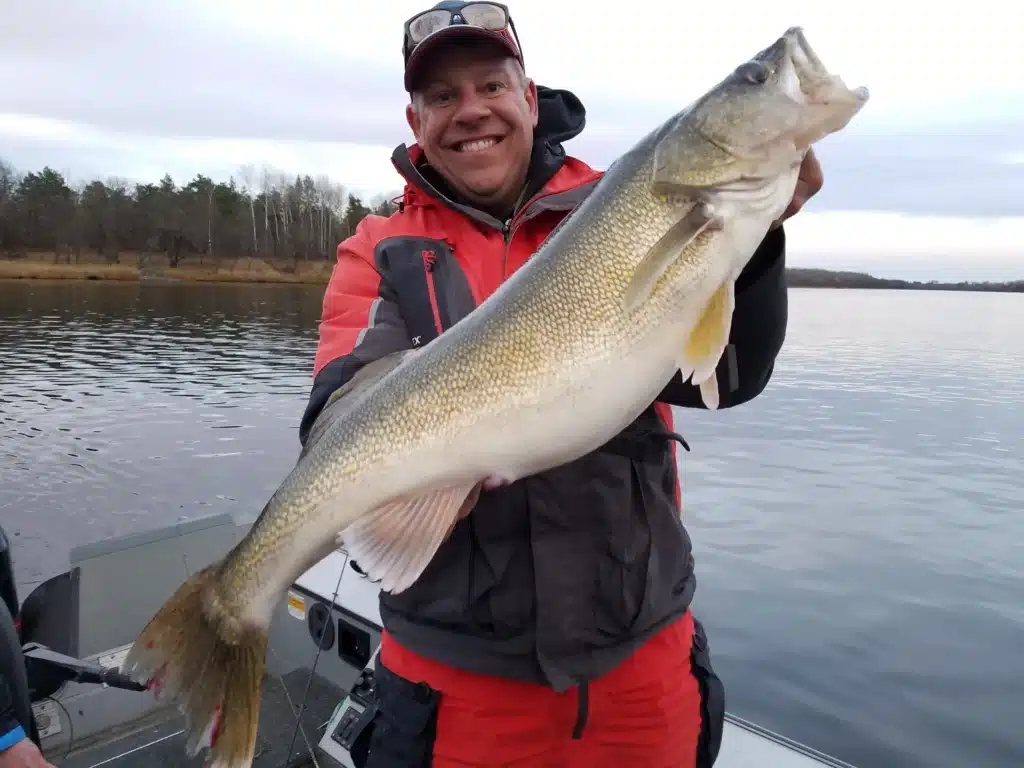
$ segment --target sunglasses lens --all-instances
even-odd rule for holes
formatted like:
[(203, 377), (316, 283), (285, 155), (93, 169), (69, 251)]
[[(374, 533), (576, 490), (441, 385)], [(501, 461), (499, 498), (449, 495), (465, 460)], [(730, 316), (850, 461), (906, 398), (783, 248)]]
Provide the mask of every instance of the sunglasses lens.
[(409, 39), (413, 44), (417, 44), (434, 32), (449, 25), (452, 15), (451, 11), (440, 9), (428, 11), (416, 17), (409, 25)]
[(504, 28), (507, 22), (504, 10), (499, 6), (491, 3), (479, 2), (465, 6), (460, 12), (467, 24), (489, 30), (500, 30)]

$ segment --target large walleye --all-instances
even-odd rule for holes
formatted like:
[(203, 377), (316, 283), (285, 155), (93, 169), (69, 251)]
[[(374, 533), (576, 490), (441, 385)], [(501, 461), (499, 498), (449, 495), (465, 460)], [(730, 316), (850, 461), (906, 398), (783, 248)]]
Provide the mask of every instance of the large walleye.
[(532, 259), (476, 310), (428, 346), (368, 365), (326, 408), (297, 463), (242, 541), (224, 559), (192, 576), (149, 622), (126, 659), (125, 670), (154, 682), (183, 706), (191, 734), (189, 752), (211, 744), (211, 763), (219, 768), (244, 768), (253, 758), (268, 629), (273, 610), (295, 578), (341, 543), (383, 589), (398, 593), (417, 580), (459, 515), (473, 506), (481, 492), (578, 458), (609, 440), (646, 409), (677, 371), (698, 386), (708, 408), (719, 405), (715, 369), (729, 338), (736, 278), (794, 194), (799, 166), (809, 146), (846, 125), (868, 100), (866, 88), (850, 89), (824, 68), (799, 29), (794, 27), (640, 142), (613, 164), (584, 204), (552, 234)]

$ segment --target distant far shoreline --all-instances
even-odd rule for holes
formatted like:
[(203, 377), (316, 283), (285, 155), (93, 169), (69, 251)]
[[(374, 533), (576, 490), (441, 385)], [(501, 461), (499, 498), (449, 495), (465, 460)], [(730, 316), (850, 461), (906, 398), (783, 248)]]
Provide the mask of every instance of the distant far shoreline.
[[(78, 280), (203, 283), (209, 282), (326, 285), (334, 264), (333, 260), (318, 259), (286, 261), (242, 257), (233, 259), (218, 258), (213, 260), (190, 256), (172, 267), (164, 254), (120, 253), (116, 260), (92, 254), (58, 255), (52, 253), (0, 254), (0, 280)], [(805, 268), (788, 268), (787, 272), (788, 286), (803, 288), (926, 290), (1024, 293), (1024, 280), (1001, 282), (925, 282), (875, 277), (866, 273)]]
[(790, 287), (819, 288), (920, 290), (1024, 293), (1024, 280), (1000, 282), (951, 282), (931, 281), (925, 282), (875, 277), (866, 273), (806, 268), (787, 268), (787, 282)]

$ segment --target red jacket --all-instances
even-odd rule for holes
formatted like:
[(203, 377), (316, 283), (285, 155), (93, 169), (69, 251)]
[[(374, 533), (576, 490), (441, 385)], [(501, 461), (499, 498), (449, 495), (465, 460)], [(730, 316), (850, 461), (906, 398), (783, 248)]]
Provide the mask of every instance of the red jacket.
[[(355, 233), (337, 247), (337, 261), (325, 293), (320, 345), (314, 361), (314, 378), (331, 361), (352, 353), (360, 334), (371, 325), (371, 312), (378, 297), (382, 278), (379, 268), (377, 251), (379, 244), (397, 238), (430, 238), (445, 243), (462, 272), (475, 304), (479, 304), (493, 293), (503, 281), (525, 263), (566, 213), (582, 199), (577, 192), (590, 187), (603, 175), (579, 160), (568, 158), (555, 175), (526, 203), (509, 223), (507, 235), (448, 206), (410, 182), (406, 184), (399, 213), (388, 217), (369, 214), (358, 225)], [(431, 251), (423, 248), (420, 258), (435, 331), (441, 333), (442, 321), (436, 290)], [(422, 151), (414, 144), (409, 154), (414, 163), (421, 161)]]

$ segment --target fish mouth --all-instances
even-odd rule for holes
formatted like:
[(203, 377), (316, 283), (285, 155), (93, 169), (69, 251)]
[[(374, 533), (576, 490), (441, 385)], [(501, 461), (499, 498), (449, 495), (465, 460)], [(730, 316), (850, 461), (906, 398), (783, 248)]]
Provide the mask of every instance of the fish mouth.
[(870, 96), (866, 87), (850, 89), (839, 76), (832, 74), (823, 63), (809, 43), (802, 27), (791, 27), (782, 35), (777, 44), (783, 47), (785, 59), (791, 64), (798, 83), (800, 93), (808, 103), (827, 105), (863, 105)]
[(794, 63), (798, 73), (803, 72), (808, 74), (812, 73), (822, 76), (829, 75), (827, 70), (809, 43), (801, 27), (790, 27), (782, 37), (788, 54)]

